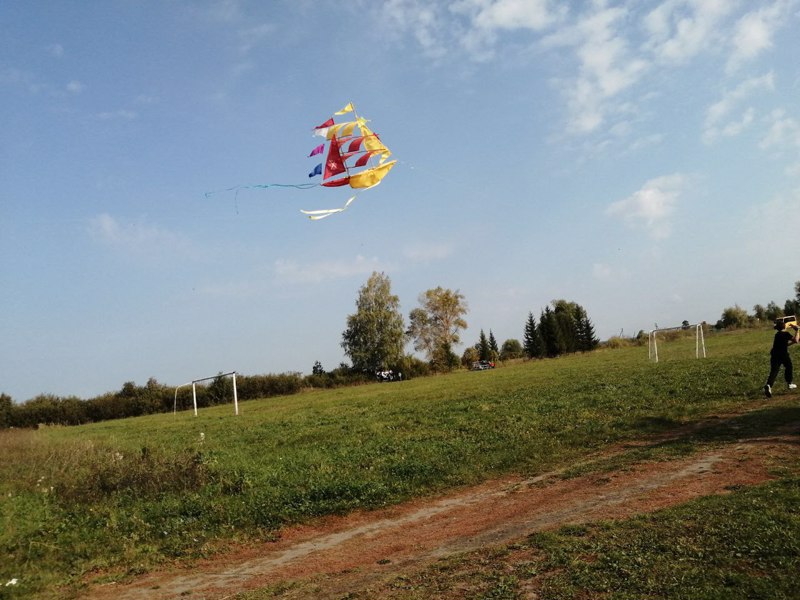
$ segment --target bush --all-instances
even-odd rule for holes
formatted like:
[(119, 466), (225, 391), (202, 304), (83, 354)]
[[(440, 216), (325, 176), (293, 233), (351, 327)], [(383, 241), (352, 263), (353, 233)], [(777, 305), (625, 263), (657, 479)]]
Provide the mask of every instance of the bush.
[(403, 374), (403, 379), (411, 379), (417, 377), (423, 377), (430, 376), (432, 372), (431, 366), (426, 362), (412, 355), (405, 355), (398, 370)]
[(519, 340), (513, 339), (508, 339), (502, 344), (500, 355), (500, 360), (509, 360), (524, 357), (524, 351), (522, 345)]
[[(239, 400), (245, 400), (262, 398), (299, 393), (304, 388), (304, 381), (299, 373), (276, 374), (237, 377), (237, 389)], [(227, 397), (232, 399), (232, 391)]]
[(127, 456), (121, 452), (108, 447), (92, 445), (82, 449), (83, 455), (78, 467), (70, 469), (70, 476), (55, 481), (53, 491), (58, 501), (64, 505), (93, 503), (117, 494), (128, 494), (134, 497), (157, 497), (164, 493), (193, 491), (198, 490), (213, 480), (216, 476), (201, 453), (188, 450), (169, 453), (145, 446), (138, 452)]
[(746, 310), (737, 305), (733, 307), (729, 307), (723, 310), (722, 316), (718, 324), (721, 324), (723, 328), (729, 329), (742, 328), (748, 327), (752, 325), (753, 319), (747, 314)]

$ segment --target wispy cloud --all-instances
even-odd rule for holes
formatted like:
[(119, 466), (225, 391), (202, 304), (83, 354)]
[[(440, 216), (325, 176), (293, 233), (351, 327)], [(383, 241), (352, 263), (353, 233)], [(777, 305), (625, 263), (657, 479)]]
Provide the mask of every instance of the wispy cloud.
[(775, 150), (779, 151), (789, 149), (795, 149), (800, 148), (800, 122), (796, 119), (788, 115), (784, 109), (776, 109), (769, 115), (768, 119), (767, 132), (760, 143), (760, 147), (765, 150)]
[(604, 263), (594, 263), (592, 266), (592, 277), (597, 280), (607, 282), (616, 282), (629, 279), (630, 277), (630, 273), (624, 269), (615, 267)]
[(607, 7), (599, 2), (596, 10), (581, 17), (573, 26), (565, 28), (545, 38), (543, 42), (546, 47), (573, 46), (579, 63), (578, 74), (574, 79), (564, 79), (560, 83), (567, 100), (570, 114), (568, 128), (571, 133), (587, 134), (597, 130), (605, 121), (610, 113), (620, 108), (608, 102), (637, 83), (649, 68), (648, 61), (635, 55), (631, 50), (628, 41), (618, 31), (628, 16), (628, 11), (620, 7)]
[(628, 224), (633, 227), (643, 227), (653, 239), (663, 239), (669, 237), (671, 230), (670, 217), (674, 211), (678, 200), (686, 185), (687, 177), (679, 173), (652, 179), (646, 182), (642, 188), (626, 198), (613, 203), (605, 210), (608, 215), (620, 217)]
[(74, 80), (65, 85), (63, 84), (53, 84), (43, 81), (34, 73), (12, 67), (0, 70), (0, 85), (5, 85), (22, 90), (28, 93), (35, 95), (42, 94), (57, 98), (64, 97), (65, 93), (76, 94), (83, 90), (85, 86), (78, 81)]
[(382, 3), (381, 14), (390, 29), (411, 33), (425, 54), (431, 58), (438, 59), (444, 56), (447, 52), (448, 44), (446, 24), (442, 22), (438, 5), (420, 0), (387, 0)]
[(737, 69), (744, 63), (752, 60), (762, 52), (769, 49), (774, 45), (772, 39), (776, 31), (787, 23), (786, 17), (790, 12), (792, 7), (797, 5), (796, 0), (778, 0), (772, 4), (743, 15), (736, 23), (733, 31), (731, 43), (733, 48), (726, 67), (729, 72)]
[(48, 54), (52, 57), (58, 59), (63, 58), (64, 54), (64, 48), (61, 44), (55, 43), (47, 46), (46, 50)]
[(239, 50), (240, 54), (245, 55), (249, 54), (252, 50), (276, 33), (277, 29), (276, 25), (268, 23), (258, 25), (244, 28), (238, 32), (240, 43)]
[[(421, 0), (386, 0), (378, 11), (395, 35), (411, 35), (427, 55), (438, 60), (461, 52), (477, 62), (498, 59), (503, 46), (525, 38), (502, 35), (510, 30), (528, 32), (530, 42), (545, 50), (570, 50), (576, 63), (552, 79), (566, 101), (565, 133), (582, 136), (610, 132), (621, 142), (612, 129), (634, 114), (640, 114), (639, 105), (646, 101), (646, 94), (635, 95), (644, 80), (664, 70), (682, 68), (702, 55), (727, 64), (729, 72), (771, 48), (776, 30), (787, 23), (793, 9), (800, 4), (800, 0), (769, 0), (747, 12), (745, 4), (728, 0), (663, 0), (644, 12), (635, 3), (600, 0), (569, 5), (549, 0), (453, 0), (432, 3)], [(757, 114), (747, 106), (733, 114), (733, 107), (758, 86), (769, 90), (773, 84), (771, 74), (746, 81), (708, 110), (703, 139), (709, 143), (721, 136), (737, 136), (755, 121)], [(720, 55), (727, 50), (730, 56)]]
[(648, 46), (657, 61), (674, 64), (685, 62), (707, 49), (716, 46), (724, 37), (725, 28), (721, 27), (722, 22), (736, 7), (736, 3), (729, 0), (666, 0), (645, 17), (644, 25), (649, 35)]
[(145, 219), (123, 222), (105, 212), (89, 220), (88, 229), (91, 236), (99, 242), (125, 251), (142, 255), (149, 255), (156, 254), (161, 255), (179, 253), (186, 255), (191, 252), (192, 245), (188, 239), (181, 235), (154, 224), (148, 223)]
[(358, 255), (350, 260), (329, 260), (305, 265), (299, 264), (295, 260), (283, 259), (276, 260), (274, 264), (274, 274), (279, 279), (291, 283), (318, 283), (329, 280), (341, 279), (370, 274), (374, 271), (387, 271), (389, 267), (376, 257), (370, 258)]
[(752, 95), (761, 92), (774, 90), (774, 75), (772, 71), (761, 76), (747, 79), (738, 84), (733, 90), (723, 93), (722, 98), (707, 109), (704, 125), (703, 139), (704, 143), (713, 143), (720, 135), (729, 136), (738, 134), (754, 120), (754, 110), (751, 106), (746, 108), (732, 119), (730, 115), (739, 109), (740, 105)]
[(85, 89), (85, 85), (79, 81), (73, 80), (67, 84), (66, 89), (69, 93), (75, 94), (79, 94)]
[(410, 34), (425, 54), (432, 59), (438, 60), (458, 52), (466, 52), (472, 60), (484, 61), (494, 57), (494, 48), (500, 38), (499, 32), (513, 30), (525, 30), (540, 32), (558, 22), (567, 14), (567, 10), (554, 0), (453, 0), (449, 2), (430, 2), (423, 0), (387, 0), (381, 4), (380, 15), (389, 31)]
[(460, 35), (460, 46), (470, 54), (473, 59), (481, 61), (493, 58), (495, 47), (502, 32), (514, 30), (528, 30), (532, 32), (542, 32), (563, 20), (568, 12), (567, 8), (549, 0), (498, 0), (494, 1), (476, 0), (464, 0), (450, 4), (450, 11), (455, 14), (460, 14), (466, 17), (465, 31)]
[(535, 31), (541, 31), (559, 20), (566, 15), (567, 8), (551, 0), (497, 0), (493, 2), (471, 2), (479, 8), (473, 19), (473, 24), (477, 27), (488, 29), (529, 29)]

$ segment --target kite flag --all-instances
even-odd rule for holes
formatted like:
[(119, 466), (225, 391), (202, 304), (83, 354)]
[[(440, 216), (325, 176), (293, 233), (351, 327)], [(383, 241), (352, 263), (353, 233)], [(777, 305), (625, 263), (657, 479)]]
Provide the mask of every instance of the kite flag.
[(349, 112), (354, 112), (354, 108), (352, 103), (353, 102), (349, 103), (343, 108), (335, 113), (334, 114), (338, 116), (341, 115), (345, 114)]
[[(351, 101), (332, 116), (322, 123), (313, 128), (314, 135), (322, 137), (325, 141), (312, 149), (308, 157), (324, 155), (324, 160), (313, 168), (308, 177), (322, 176), (318, 183), (288, 184), (265, 184), (238, 186), (219, 191), (230, 192), (245, 189), (278, 187), (283, 188), (308, 189), (319, 186), (330, 188), (348, 186), (359, 191), (348, 199), (341, 208), (301, 211), (312, 220), (319, 220), (346, 210), (356, 198), (360, 191), (377, 186), (396, 164), (396, 160), (388, 160), (392, 154), (377, 134), (367, 126), (368, 120), (358, 115)], [(345, 115), (352, 113), (351, 120), (337, 122), (334, 117)], [(207, 197), (219, 192), (206, 192)]]

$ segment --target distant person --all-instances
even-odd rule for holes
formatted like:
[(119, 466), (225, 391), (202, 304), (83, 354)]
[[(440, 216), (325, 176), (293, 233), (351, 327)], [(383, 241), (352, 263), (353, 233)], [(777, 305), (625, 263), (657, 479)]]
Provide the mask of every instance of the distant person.
[(793, 365), (789, 354), (788, 347), (793, 344), (800, 342), (800, 328), (796, 325), (792, 325), (795, 331), (793, 336), (788, 330), (787, 332), (784, 322), (778, 320), (775, 326), (776, 332), (770, 354), (770, 372), (766, 383), (763, 389), (767, 398), (772, 398), (772, 387), (774, 384), (781, 366), (784, 366), (784, 377), (789, 389), (795, 389), (797, 386), (793, 382)]

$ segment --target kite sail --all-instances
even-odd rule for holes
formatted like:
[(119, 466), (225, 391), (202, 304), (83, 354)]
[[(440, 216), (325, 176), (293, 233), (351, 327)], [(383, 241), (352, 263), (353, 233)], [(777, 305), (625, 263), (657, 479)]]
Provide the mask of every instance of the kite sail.
[[(273, 187), (282, 188), (307, 189), (318, 187), (336, 187), (347, 186), (358, 191), (339, 208), (316, 210), (300, 210), (312, 220), (319, 220), (346, 210), (355, 199), (360, 191), (377, 186), (396, 164), (396, 160), (388, 160), (392, 154), (377, 134), (367, 126), (368, 120), (358, 115), (352, 101), (323, 123), (313, 128), (314, 135), (324, 138), (324, 142), (315, 146), (307, 157), (324, 156), (324, 161), (314, 166), (308, 176), (310, 178), (320, 177), (321, 181), (295, 184), (279, 184), (275, 183), (238, 186), (219, 191), (235, 191), (237, 195), (240, 189), (264, 189)], [(351, 119), (337, 122), (336, 118), (347, 114)], [(207, 197), (219, 192), (206, 192)]]
[[(348, 185), (354, 189), (367, 189), (377, 186), (397, 162), (395, 160), (387, 161), (392, 154), (377, 134), (367, 126), (368, 121), (357, 114), (352, 101), (323, 123), (314, 128), (314, 134), (325, 138), (326, 142), (315, 147), (309, 157), (321, 154), (325, 155), (325, 162), (317, 164), (308, 177), (322, 176), (320, 185), (326, 187), (336, 187)], [(302, 210), (311, 220), (318, 220), (343, 211), (356, 199), (355, 194), (340, 208), (309, 211)], [(335, 116), (352, 115), (352, 120), (336, 122)]]

